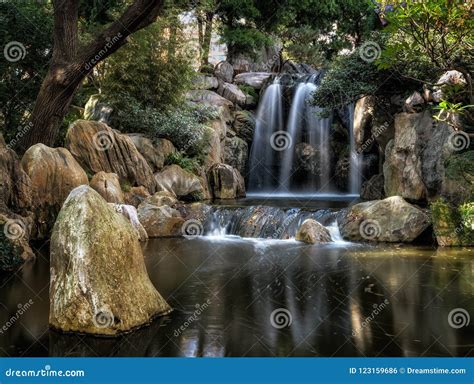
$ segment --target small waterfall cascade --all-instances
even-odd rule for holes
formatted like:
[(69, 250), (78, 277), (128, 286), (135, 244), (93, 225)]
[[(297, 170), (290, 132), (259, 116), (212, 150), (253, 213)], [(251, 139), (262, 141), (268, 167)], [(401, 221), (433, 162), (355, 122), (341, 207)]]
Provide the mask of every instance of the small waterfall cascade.
[(278, 77), (266, 89), (259, 104), (256, 120), (256, 126), (252, 148), (251, 148), (249, 169), (251, 170), (248, 182), (248, 189), (263, 191), (267, 188), (270, 193), (271, 191), (270, 187), (277, 176), (278, 160), (275, 155), (275, 152), (271, 145), (272, 135), (276, 132), (283, 130), (283, 109), (282, 88)]
[(347, 107), (348, 113), (350, 129), (350, 171), (349, 190), (350, 194), (357, 195), (360, 193), (361, 179), (361, 157), (360, 153), (356, 150), (356, 144), (354, 128), (354, 115), (355, 107), (353, 102)]
[(216, 205), (208, 215), (204, 224), (204, 235), (210, 237), (222, 237), (232, 235), (244, 238), (289, 239), (294, 238), (298, 229), (305, 220), (311, 218), (316, 220), (327, 227), (331, 234), (335, 234), (335, 241), (340, 241), (340, 236), (338, 233), (337, 224), (334, 228), (337, 213), (333, 211), (325, 209), (321, 210), (309, 210), (296, 208), (284, 209), (270, 206), (232, 207), (217, 207)]

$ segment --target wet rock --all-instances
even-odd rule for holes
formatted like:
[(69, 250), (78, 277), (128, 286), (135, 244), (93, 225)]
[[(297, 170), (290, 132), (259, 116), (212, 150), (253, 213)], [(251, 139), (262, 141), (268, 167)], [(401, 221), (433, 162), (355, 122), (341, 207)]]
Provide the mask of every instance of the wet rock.
[(360, 197), (365, 200), (379, 200), (384, 198), (384, 178), (383, 174), (373, 176), (368, 180), (362, 184), (361, 188)]
[(71, 191), (75, 188), (81, 185), (88, 184), (88, 178), (85, 172), (67, 149), (63, 148), (51, 148), (41, 144), (36, 144), (28, 149), (23, 156), (21, 163), (24, 170), (31, 180), (33, 192), (32, 210), (35, 214), (37, 227), (36, 237), (40, 239), (47, 237), (51, 228), (62, 205)]
[(124, 216), (129, 222), (132, 226), (134, 230), (135, 230), (140, 241), (144, 241), (148, 240), (148, 236), (146, 231), (139, 221), (138, 216), (137, 210), (134, 206), (122, 204), (116, 204), (110, 203), (114, 210)]
[(238, 85), (246, 85), (251, 87), (256, 90), (260, 90), (263, 86), (266, 81), (273, 75), (268, 72), (244, 72), (246, 73), (241, 73), (235, 76), (234, 82)]
[(211, 206), (207, 204), (199, 202), (188, 204), (182, 204), (176, 205), (176, 209), (180, 212), (181, 216), (188, 222), (191, 221), (200, 223), (201, 226), (203, 226), (212, 210)]
[(150, 238), (167, 237), (182, 236), (182, 228), (185, 221), (181, 216), (178, 210), (177, 210), (165, 205), (158, 206), (145, 202), (138, 207), (138, 217), (141, 224), (142, 224)]
[(208, 90), (217, 89), (219, 84), (218, 80), (216, 77), (198, 73), (193, 79), (192, 81), (192, 85), (193, 89), (200, 90)]
[(125, 217), (115, 212), (98, 193), (87, 186), (81, 186), (71, 192), (59, 214), (51, 240), (51, 264), (50, 309), (49, 321), (51, 326), (62, 331), (114, 336), (149, 323), (153, 317), (169, 313), (171, 309), (152, 284), (147, 274), (143, 256), (137, 234)]
[(309, 244), (316, 244), (323, 243), (332, 242), (332, 240), (329, 231), (322, 225), (314, 219), (306, 219), (303, 223), (298, 230), (295, 237), (296, 241), (302, 241)]
[(157, 189), (157, 183), (153, 176), (153, 172), (147, 162), (137, 149), (131, 138), (112, 129), (105, 124), (98, 122), (79, 120), (72, 124), (67, 133), (66, 138), (66, 146), (88, 173), (94, 174), (103, 171), (107, 173), (115, 173), (119, 176), (121, 184), (129, 184), (132, 186), (144, 186), (150, 193), (154, 193)]
[(201, 195), (204, 193), (204, 188), (197, 176), (175, 164), (166, 166), (161, 172), (155, 175), (158, 184), (162, 190), (170, 192), (175, 196), (181, 199), (199, 200)]
[(248, 143), (252, 143), (256, 124), (255, 117), (252, 112), (243, 110), (242, 111), (238, 111), (234, 113), (233, 129), (236, 133), (236, 135)]
[(139, 152), (144, 157), (148, 164), (154, 172), (160, 171), (164, 166), (166, 158), (171, 154), (176, 152), (176, 148), (174, 146), (171, 141), (162, 138), (158, 139), (154, 142), (145, 136), (145, 135), (134, 133), (128, 135), (132, 140)]
[(417, 238), (430, 224), (430, 217), (423, 210), (408, 203), (400, 196), (394, 196), (385, 199), (361, 203), (353, 206), (349, 208), (346, 214), (341, 217), (338, 223), (341, 234), (345, 239), (355, 241), (398, 242), (411, 242)]
[(124, 195), (120, 185), (119, 177), (114, 173), (106, 173), (102, 171), (93, 176), (90, 182), (90, 187), (100, 194), (107, 202), (117, 204), (124, 204)]
[(135, 207), (136, 208), (145, 200), (151, 196), (150, 194), (145, 187), (141, 186), (142, 187), (133, 187), (128, 190), (124, 192), (125, 202), (127, 205), (131, 205)]
[(321, 171), (320, 166), (320, 154), (319, 150), (307, 143), (298, 143), (295, 147), (295, 151), (296, 169), (303, 170), (313, 175), (319, 175)]
[(356, 150), (360, 153), (364, 150), (363, 146), (372, 135), (372, 127), (373, 117), (375, 109), (375, 97), (371, 96), (367, 96), (360, 99), (355, 103), (354, 114), (354, 120), (353, 127), (354, 135), (356, 146)]
[(220, 80), (224, 82), (231, 83), (232, 83), (234, 75), (234, 69), (232, 65), (229, 62), (225, 61), (220, 61), (216, 66), (214, 72), (215, 76)]
[(243, 178), (238, 171), (229, 165), (223, 164), (215, 164), (209, 169), (208, 174), (209, 183), (210, 185), (213, 198), (218, 199), (233, 199), (245, 196), (245, 184)]
[(239, 171), (242, 175), (246, 173), (247, 164), (248, 158), (248, 146), (246, 142), (238, 137), (234, 137), (230, 138), (225, 138), (225, 163), (230, 165)]

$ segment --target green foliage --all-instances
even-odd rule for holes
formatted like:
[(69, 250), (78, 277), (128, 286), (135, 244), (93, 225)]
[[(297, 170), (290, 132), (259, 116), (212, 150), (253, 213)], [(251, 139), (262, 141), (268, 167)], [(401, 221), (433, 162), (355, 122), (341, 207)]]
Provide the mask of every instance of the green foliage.
[(461, 217), (463, 225), (468, 229), (472, 231), (474, 231), (474, 202), (469, 202), (463, 204), (459, 206), (459, 210)]
[(165, 165), (169, 165), (174, 164), (178, 165), (182, 168), (192, 173), (197, 173), (199, 169), (200, 164), (199, 163), (196, 159), (188, 157), (182, 153), (180, 152), (173, 152), (175, 153), (171, 153), (166, 157), (165, 161)]
[(445, 122), (452, 126), (456, 129), (460, 129), (458, 117), (462, 117), (468, 109), (474, 108), (474, 105), (464, 105), (461, 103), (453, 103), (446, 100), (441, 100), (438, 106), (434, 107), (434, 109), (439, 110), (438, 114), (433, 117), (439, 121)]
[(259, 96), (258, 92), (252, 87), (246, 84), (242, 84), (237, 87), (241, 90), (241, 91), (247, 95), (249, 95), (257, 102), (258, 102)]
[[(15, 136), (17, 131), (26, 121), (31, 111), (43, 78), (46, 73), (51, 56), (52, 40), (51, 42), (52, 22), (51, 5), (47, 2), (29, 2), (18, 0), (12, 0), (7, 2), (0, 2), (0, 46), (2, 50), (2, 57), (0, 61), (0, 130), (4, 135), (7, 142)], [(8, 43), (10, 45), (9, 62), (3, 55)]]
[(474, 151), (468, 151), (463, 153), (453, 155), (448, 158), (445, 163), (445, 169), (446, 175), (449, 179), (456, 180), (466, 185), (471, 185), (470, 177), (474, 176)]

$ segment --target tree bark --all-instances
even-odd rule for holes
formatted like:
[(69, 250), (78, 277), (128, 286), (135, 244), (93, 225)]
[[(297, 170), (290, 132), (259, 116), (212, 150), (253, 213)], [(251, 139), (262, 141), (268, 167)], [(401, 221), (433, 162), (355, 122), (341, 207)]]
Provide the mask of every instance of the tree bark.
[(83, 80), (97, 64), (105, 59), (125, 44), (128, 36), (154, 22), (164, 7), (164, 0), (135, 0), (124, 12), (121, 17), (100, 33), (96, 37), (89, 45), (80, 47), (78, 33), (78, 9), (80, 0), (53, 0), (54, 14), (54, 42), (52, 62), (37, 97), (30, 119), (30, 129), (20, 144), (19, 150), (23, 152), (31, 146), (37, 143), (42, 143), (49, 146), (54, 146), (62, 122), (68, 111), (75, 93)]

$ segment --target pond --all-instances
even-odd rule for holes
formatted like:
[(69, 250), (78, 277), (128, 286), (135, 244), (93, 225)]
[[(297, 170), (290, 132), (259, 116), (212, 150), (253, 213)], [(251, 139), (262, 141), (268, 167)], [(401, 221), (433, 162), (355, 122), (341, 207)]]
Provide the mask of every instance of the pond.
[(474, 350), (474, 328), (472, 322), (466, 326), (465, 314), (474, 314), (474, 252), (471, 248), (457, 249), (386, 245), (372, 246), (352, 244), (340, 241), (329, 245), (310, 246), (291, 240), (244, 239), (234, 236), (187, 238), (152, 239), (143, 246), (150, 279), (175, 310), (171, 315), (155, 320), (150, 326), (115, 339), (61, 334), (48, 330), (48, 307), (49, 264), (45, 245), (35, 263), (27, 265), (15, 275), (1, 279), (0, 300), (0, 324), (6, 324), (0, 331), (0, 356), (329, 356), (470, 356)]

